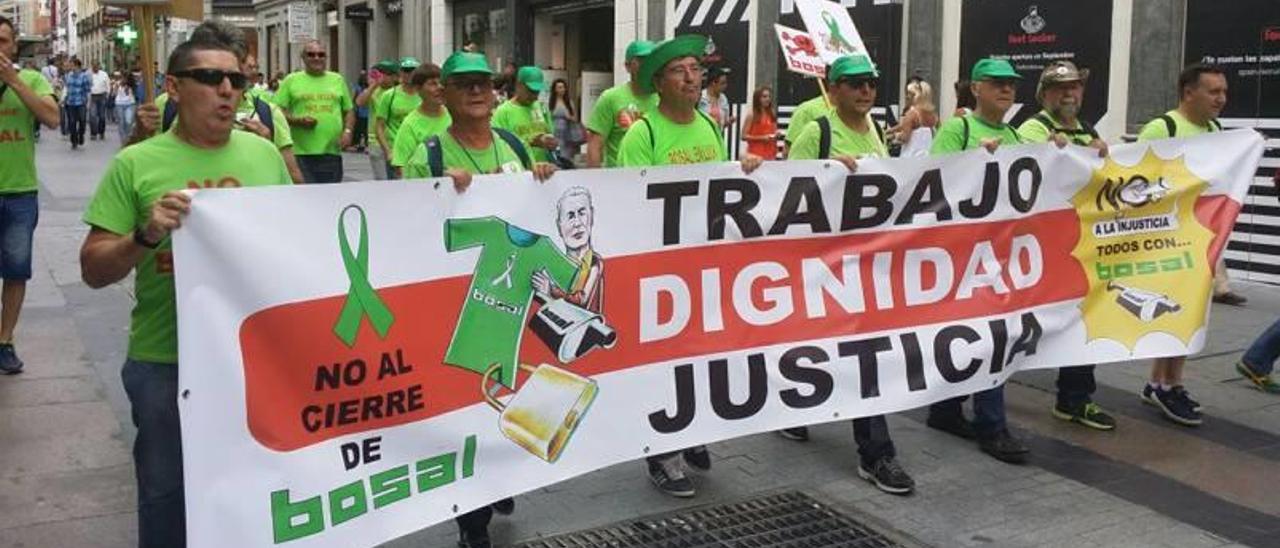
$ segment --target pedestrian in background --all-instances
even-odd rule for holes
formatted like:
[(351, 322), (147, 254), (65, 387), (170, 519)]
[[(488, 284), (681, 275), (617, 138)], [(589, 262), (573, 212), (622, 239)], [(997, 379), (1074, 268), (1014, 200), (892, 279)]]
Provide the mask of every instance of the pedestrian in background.
[(567, 83), (564, 79), (556, 79), (553, 83), (548, 106), (554, 121), (554, 135), (559, 143), (558, 156), (571, 161), (577, 154), (584, 139), (584, 131), (580, 121), (579, 115), (569, 91)]
[(68, 132), (71, 142), (72, 151), (84, 145), (86, 117), (92, 88), (92, 78), (84, 69), (82, 61), (75, 57), (71, 61), (72, 69), (66, 78), (66, 97), (64, 102), (66, 106), (66, 112), (69, 119)]
[(898, 125), (888, 130), (891, 138), (903, 147), (900, 156), (927, 156), (934, 134), (940, 122), (933, 96), (932, 86), (922, 80), (915, 80), (907, 85), (904, 102), (905, 108), (903, 116)]
[[(354, 146), (357, 152), (365, 152), (367, 144), (368, 130), (368, 126), (370, 110), (367, 104), (360, 104), (358, 101), (355, 108), (356, 116), (356, 121), (353, 133), (353, 137), (352, 146)], [(356, 82), (352, 87), (352, 91), (353, 97), (360, 97), (369, 87), (369, 80), (367, 72), (362, 70), (359, 75)]]
[(341, 151), (349, 145), (354, 131), (355, 118), (351, 93), (341, 74), (327, 70), (327, 51), (322, 43), (313, 39), (304, 45), (302, 54), (305, 70), (291, 74), (285, 78), (274, 98), (275, 103), (284, 111), (293, 134), (294, 151), (306, 183), (337, 183), (343, 180), (343, 162)]
[(107, 119), (108, 97), (111, 87), (111, 79), (109, 74), (101, 68), (100, 64), (96, 62), (92, 64), (92, 71), (90, 75), (91, 85), (90, 110), (90, 140), (101, 139), (105, 137), (105, 128)]
[(762, 86), (753, 93), (751, 111), (744, 120), (743, 140), (747, 142), (749, 152), (767, 160), (777, 159), (778, 151), (777, 143), (779, 136), (772, 90), (769, 86)]
[(137, 82), (133, 74), (129, 72), (115, 85), (114, 100), (119, 137), (122, 145), (126, 143), (132, 132), (137, 103), (136, 92)]
[(972, 90), (972, 86), (970, 80), (958, 80), (954, 85), (956, 100), (956, 106), (953, 112), (953, 116), (959, 117), (966, 116), (972, 113), (977, 105), (977, 100)]
[(721, 129), (725, 128), (736, 122), (736, 118), (731, 115), (729, 102), (725, 92), (728, 86), (729, 68), (713, 67), (707, 71), (706, 87), (698, 104), (698, 109), (712, 118)]

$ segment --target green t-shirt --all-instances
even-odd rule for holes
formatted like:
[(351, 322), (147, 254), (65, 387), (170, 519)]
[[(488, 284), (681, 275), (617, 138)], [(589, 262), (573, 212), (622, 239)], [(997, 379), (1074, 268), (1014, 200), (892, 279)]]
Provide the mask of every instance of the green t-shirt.
[[(35, 144), (32, 138), (32, 131), (36, 122), (35, 115), (21, 100), (16, 91), (7, 88), (0, 97), (0, 194), (9, 194), (36, 191), (38, 187), (35, 160)], [(18, 78), (37, 95), (54, 97), (53, 89), (39, 71), (24, 69), (18, 72)]]
[(311, 116), (317, 120), (316, 126), (310, 128), (292, 127), (295, 153), (300, 156), (315, 155), (340, 155), (339, 140), (343, 131), (345, 113), (353, 109), (353, 102), (344, 79), (337, 72), (327, 72), (320, 76), (313, 76), (305, 72), (295, 72), (286, 77), (280, 84), (274, 98), (275, 103), (290, 116), (297, 117)]
[(615, 167), (620, 165), (618, 156), (623, 138), (633, 123), (657, 108), (660, 97), (655, 93), (639, 96), (633, 94), (629, 83), (624, 83), (605, 90), (595, 104), (591, 113), (585, 124), (587, 129), (603, 137), (605, 141), (603, 167)]
[(528, 105), (522, 105), (513, 98), (504, 102), (495, 110), (491, 122), (493, 126), (505, 129), (511, 132), (521, 139), (529, 152), (532, 162), (547, 162), (551, 160), (550, 152), (546, 149), (532, 145), (532, 140), (539, 135), (552, 133), (552, 120), (546, 104), (536, 101)]
[[(1013, 127), (1007, 124), (1002, 124), (998, 126), (992, 125), (984, 121), (975, 114), (969, 114), (962, 117), (954, 117), (946, 121), (939, 130), (932, 143), (931, 154), (937, 155), (951, 153), (980, 148), (983, 139), (1000, 138), (1002, 146), (1016, 145), (1022, 142), (1020, 135)], [(967, 141), (964, 128), (967, 119), (969, 128)]]
[[(293, 146), (293, 140), (288, 121), (283, 112), (278, 106), (268, 102), (269, 107), (272, 114), (272, 121), (274, 129), (272, 133), (272, 141), (280, 151)], [(252, 88), (246, 92), (238, 106), (236, 111), (238, 115), (246, 115), (252, 119), (258, 119), (256, 107), (253, 102)], [(167, 93), (162, 93), (154, 99), (155, 106), (163, 113), (168, 101)], [(235, 126), (237, 130), (254, 133), (247, 128)], [(178, 116), (174, 115), (173, 124), (177, 124)], [(165, 133), (161, 131), (157, 135)]]
[(810, 122), (822, 116), (830, 114), (835, 111), (827, 103), (824, 97), (820, 95), (802, 103), (792, 112), (785, 137), (786, 143), (793, 143)]
[(1138, 141), (1144, 141), (1168, 138), (1173, 136), (1180, 137), (1189, 137), (1218, 131), (1218, 127), (1212, 123), (1207, 126), (1201, 126), (1191, 122), (1177, 110), (1175, 109), (1166, 113), (1174, 122), (1176, 135), (1170, 135), (1165, 121), (1158, 117), (1144, 125), (1138, 136)]
[(634, 124), (623, 139), (619, 156), (620, 166), (636, 167), (728, 161), (728, 157), (722, 133), (714, 121), (700, 111), (695, 111), (694, 119), (689, 124), (679, 124), (669, 119), (655, 108), (642, 122)]
[[(860, 157), (864, 156), (880, 158), (888, 157), (888, 150), (876, 129), (869, 125), (865, 133), (859, 132), (846, 125), (838, 115), (833, 114), (828, 117), (831, 127), (830, 156), (845, 155)], [(821, 126), (816, 123), (810, 123), (791, 146), (788, 159), (821, 159), (819, 155), (820, 149)], [(868, 116), (868, 124), (875, 124), (876, 122)]]
[(416, 111), (420, 105), (422, 100), (418, 93), (407, 93), (400, 85), (389, 91), (380, 94), (370, 115), (374, 120), (383, 119), (386, 127), (386, 135), (389, 145), (393, 143), (405, 118), (411, 113)]
[[(443, 168), (448, 169), (460, 169), (472, 174), (515, 173), (526, 170), (516, 152), (494, 132), (492, 144), (484, 149), (476, 150), (464, 147), (445, 130), (440, 134)], [(415, 148), (412, 156), (405, 162), (403, 169), (405, 178), (431, 178), (426, 145), (422, 143)]]
[(1060, 129), (1075, 130), (1070, 133), (1064, 132), (1070, 142), (1084, 146), (1090, 145), (1093, 140), (1093, 136), (1086, 132), (1078, 119), (1073, 127), (1067, 127), (1046, 111), (1041, 111), (1038, 115), (1027, 119), (1018, 129), (1019, 136), (1024, 143), (1044, 143), (1049, 142), (1053, 133), (1050, 127), (1046, 126), (1038, 117), (1042, 115), (1048, 118), (1053, 126)]
[(393, 135), (392, 146), (393, 151), (390, 161), (393, 166), (404, 167), (408, 159), (412, 157), (415, 149), (421, 146), (431, 136), (444, 133), (451, 123), (451, 117), (446, 109), (441, 108), (441, 115), (433, 117), (423, 113), (420, 109), (416, 109), (407, 115), (399, 126), (399, 130)]
[[(292, 180), (280, 154), (273, 144), (251, 133), (232, 131), (228, 144), (216, 150), (200, 149), (184, 142), (171, 131), (121, 150), (111, 162), (82, 218), (88, 224), (119, 235), (129, 234), (147, 223), (152, 205), (167, 192), (177, 190), (291, 184)], [(147, 252), (136, 268), (136, 301), (131, 317), (128, 357), (135, 360), (175, 364), (178, 359), (177, 324), (171, 240), (165, 239), (157, 249)]]
[(569, 287), (577, 270), (576, 265), (558, 249), (550, 238), (524, 230), (496, 217), (448, 219), (445, 225), (445, 247), (449, 252), (483, 246), (474, 270), (470, 287), (444, 361), (482, 374), (492, 364), (501, 364), (501, 382), (508, 387), (514, 386), (519, 347), (534, 293), (531, 280), (534, 273), (542, 270), (561, 287)]

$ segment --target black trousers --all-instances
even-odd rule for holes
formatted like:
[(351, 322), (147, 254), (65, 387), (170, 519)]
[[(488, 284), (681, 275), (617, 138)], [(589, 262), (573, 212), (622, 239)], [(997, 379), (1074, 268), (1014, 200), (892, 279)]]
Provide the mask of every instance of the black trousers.
[(1060, 367), (1056, 383), (1057, 389), (1057, 403), (1064, 407), (1077, 405), (1091, 401), (1091, 396), (1096, 390), (1096, 381), (1094, 373), (1095, 365)]

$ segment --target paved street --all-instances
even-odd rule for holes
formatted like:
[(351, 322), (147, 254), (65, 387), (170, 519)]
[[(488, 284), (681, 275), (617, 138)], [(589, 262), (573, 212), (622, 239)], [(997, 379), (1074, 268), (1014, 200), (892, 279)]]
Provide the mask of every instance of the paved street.
[[(1205, 426), (1195, 429), (1174, 426), (1136, 397), (1146, 377), (1146, 363), (1112, 364), (1099, 369), (1098, 403), (1118, 417), (1119, 429), (1106, 434), (1052, 419), (1054, 372), (1019, 373), (1008, 390), (1010, 421), (1034, 448), (1029, 466), (1006, 466), (980, 453), (970, 444), (927, 429), (919, 411), (889, 418), (902, 463), (918, 482), (917, 494), (904, 498), (883, 494), (856, 477), (857, 459), (847, 422), (814, 427), (812, 441), (801, 445), (767, 433), (713, 445), (714, 470), (695, 478), (701, 496), (688, 502), (665, 497), (651, 487), (640, 462), (618, 465), (518, 497), (516, 514), (494, 520), (494, 539), (505, 544), (669, 510), (784, 489), (799, 489), (933, 546), (1166, 546), (1171, 547), (1280, 546), (1280, 473), (1280, 398), (1257, 392), (1234, 376), (1233, 365), (1246, 345), (1280, 313), (1280, 292), (1269, 286), (1239, 284), (1239, 291), (1251, 300), (1243, 309), (1215, 305), (1207, 349), (1188, 364), (1188, 388), (1205, 406)], [(130, 282), (94, 292), (80, 282), (78, 250), (87, 228), (78, 220), (117, 144), (111, 127), (108, 139), (74, 152), (53, 132), (46, 131), (37, 156), (42, 182), (42, 208), (36, 243), (36, 270), (17, 337), (17, 349), (28, 365), (25, 374), (0, 380), (0, 547), (115, 547), (135, 544), (134, 487), (129, 447), (133, 433), (119, 377), (131, 303)], [(387, 544), (393, 547), (452, 546), (456, 532), (448, 522)], [(366, 177), (370, 169), (364, 157), (348, 156), (348, 179)]]

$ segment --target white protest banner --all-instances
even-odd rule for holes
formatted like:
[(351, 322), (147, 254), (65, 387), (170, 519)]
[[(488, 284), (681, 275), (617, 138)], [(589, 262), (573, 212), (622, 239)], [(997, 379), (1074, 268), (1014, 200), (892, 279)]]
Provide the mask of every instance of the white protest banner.
[(1194, 353), (1204, 346), (1212, 265), (1226, 241), (1262, 153), (1263, 140), (1251, 131), (1116, 146), (1107, 160), (1087, 148), (1029, 145), (919, 159), (861, 160), (856, 175), (834, 161), (768, 162), (748, 177), (736, 163), (641, 169), (564, 171), (539, 184), (528, 174), (481, 176), (461, 195), (445, 179), (200, 191), (175, 241), (182, 425), (190, 546), (371, 546), (489, 503), (623, 461), (699, 444), (805, 424), (901, 411), (998, 385), (1018, 370)]
[(840, 57), (859, 53), (869, 55), (868, 51), (847, 10), (838, 3), (822, 0), (795, 0), (795, 5), (816, 47), (818, 54), (826, 64), (830, 64)]
[(825, 76), (825, 64), (817, 52), (816, 47), (808, 34), (802, 31), (775, 23), (775, 28), (788, 70), (801, 74), (821, 78)]

